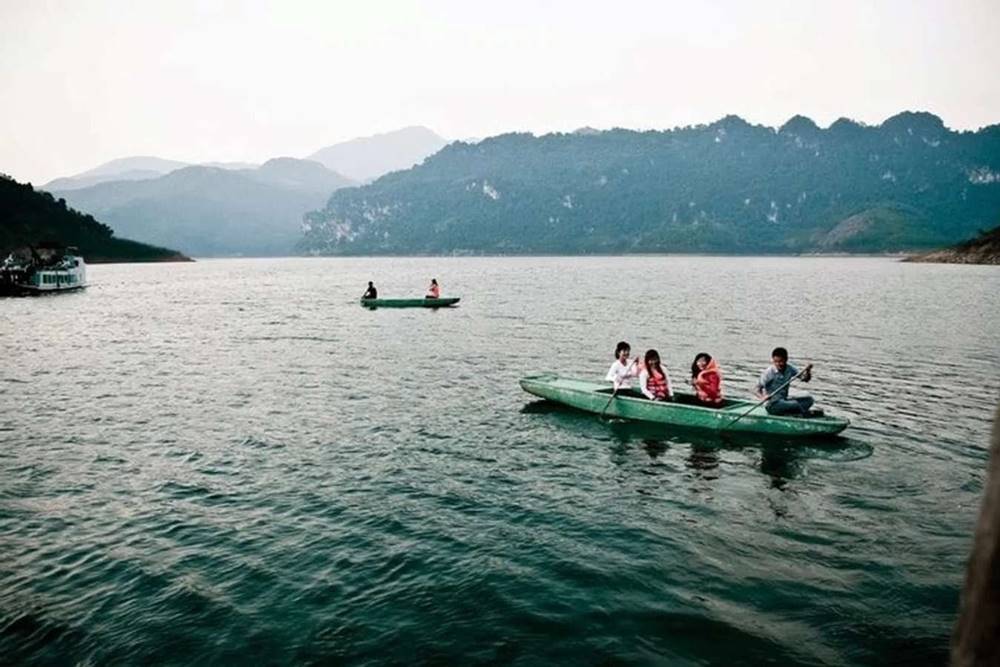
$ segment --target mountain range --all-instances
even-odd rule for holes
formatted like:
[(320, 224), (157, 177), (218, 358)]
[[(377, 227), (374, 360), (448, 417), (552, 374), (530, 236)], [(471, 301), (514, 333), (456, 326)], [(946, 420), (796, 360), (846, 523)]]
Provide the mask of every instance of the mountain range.
[[(144, 180), (156, 178), (172, 171), (194, 165), (184, 162), (151, 156), (132, 156), (109, 161), (94, 168), (69, 177), (56, 178), (40, 188), (47, 191), (65, 191), (82, 188), (104, 182), (126, 180)], [(236, 169), (254, 168), (258, 165), (234, 162), (232, 163), (206, 163), (202, 166)]]
[(55, 180), (42, 187), (79, 209), (93, 215), (113, 227), (118, 233), (177, 248), (196, 256), (269, 255), (291, 254), (301, 235), (300, 224), (304, 213), (322, 206), (334, 190), (375, 178), (387, 172), (410, 167), (445, 145), (446, 141), (425, 127), (412, 127), (328, 146), (314, 153), (314, 159), (277, 158), (258, 166), (244, 163), (208, 163), (197, 165), (151, 156), (137, 156), (117, 159), (76, 175)]
[(1000, 124), (972, 132), (953, 132), (931, 113), (902, 112), (873, 127), (842, 118), (823, 130), (807, 117), (795, 116), (779, 128), (753, 125), (733, 115), (707, 125), (643, 132), (620, 129), (544, 135), (506, 134), (472, 144), (453, 142), (414, 168), (386, 175), (367, 186), (334, 191), (326, 206), (305, 216), (300, 251), (311, 254), (483, 254), (678, 252), (760, 253), (837, 252), (879, 252), (931, 248), (969, 238), (977, 229), (994, 227), (1000, 217)]
[[(360, 183), (372, 180), (388, 172), (409, 168), (446, 145), (447, 141), (426, 127), (412, 126), (385, 133), (354, 139), (324, 147), (305, 158), (319, 163), (353, 181)], [(201, 166), (237, 170), (253, 169), (261, 165), (243, 162), (218, 162), (192, 163), (151, 156), (131, 156), (112, 160), (72, 176), (56, 178), (39, 188), (48, 191), (67, 191), (111, 181), (153, 179), (184, 167)]]
[(336, 189), (354, 184), (350, 180), (316, 162), (291, 158), (275, 158), (256, 168), (232, 169), (204, 166), (187, 166), (150, 179), (109, 181), (87, 187), (53, 192), (54, 196), (65, 199), (69, 205), (96, 217), (122, 235), (178, 249), (193, 256), (272, 255), (290, 255), (301, 235), (300, 224), (302, 213), (322, 204)]
[(382, 134), (351, 140), (323, 148), (307, 157), (358, 182), (367, 182), (393, 171), (408, 169), (447, 145), (447, 141), (425, 127), (413, 126)]
[(117, 237), (112, 230), (92, 217), (69, 208), (63, 199), (56, 199), (48, 192), (35, 191), (30, 184), (18, 183), (8, 176), (0, 174), (0, 257), (26, 246), (51, 242), (76, 247), (88, 262), (109, 261), (184, 261), (189, 259), (176, 251), (153, 246)]

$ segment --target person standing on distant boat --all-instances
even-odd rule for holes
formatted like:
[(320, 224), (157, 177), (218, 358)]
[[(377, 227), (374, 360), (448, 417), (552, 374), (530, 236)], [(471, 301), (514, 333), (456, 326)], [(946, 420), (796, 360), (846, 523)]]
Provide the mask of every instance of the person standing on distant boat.
[(656, 401), (673, 401), (673, 395), (672, 387), (668, 374), (662, 367), (658, 352), (654, 349), (649, 349), (644, 356), (644, 366), (639, 375), (639, 386), (642, 392), (648, 399)]
[(638, 370), (636, 367), (639, 361), (638, 357), (630, 361), (629, 357), (631, 350), (630, 345), (625, 341), (621, 341), (617, 343), (615, 351), (615, 360), (612, 364), (606, 376), (606, 381), (612, 382), (616, 390), (620, 388), (630, 389), (631, 385), (631, 379), (638, 376)]
[(425, 298), (432, 299), (436, 299), (440, 298), (440, 289), (438, 283), (436, 279), (432, 279), (431, 283), (428, 289), (428, 293), (426, 294)]
[[(767, 399), (765, 406), (768, 413), (774, 415), (808, 416), (815, 399), (809, 396), (789, 398), (788, 393), (790, 381), (800, 374), (798, 369), (788, 363), (788, 351), (782, 347), (777, 347), (772, 352), (772, 365), (765, 369), (759, 378), (756, 388), (756, 395), (761, 399)], [(805, 382), (810, 382), (812, 364), (808, 364), (802, 372), (801, 379)]]
[(372, 281), (369, 281), (367, 290), (362, 297), (362, 299), (378, 299), (377, 293), (378, 294), (377, 290)]
[(691, 368), (692, 379), (691, 383), (695, 389), (698, 401), (704, 405), (711, 407), (720, 407), (723, 402), (721, 380), (722, 382), (721, 372), (716, 361), (708, 353), (699, 353), (695, 358)]

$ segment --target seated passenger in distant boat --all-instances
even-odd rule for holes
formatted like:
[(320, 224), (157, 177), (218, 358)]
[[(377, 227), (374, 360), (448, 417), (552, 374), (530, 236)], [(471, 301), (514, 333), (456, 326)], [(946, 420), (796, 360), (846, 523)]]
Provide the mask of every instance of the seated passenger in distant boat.
[(720, 407), (723, 402), (722, 388), (721, 384), (722, 380), (721, 373), (716, 361), (707, 353), (699, 353), (695, 358), (691, 368), (692, 378), (691, 382), (695, 390), (698, 402), (708, 407)]
[(668, 374), (662, 367), (658, 352), (654, 349), (649, 349), (644, 356), (644, 366), (639, 376), (639, 383), (642, 393), (651, 400), (660, 401), (673, 401), (673, 395), (672, 388)]
[(369, 281), (367, 290), (362, 297), (362, 299), (377, 299), (377, 290), (372, 281)]
[(615, 354), (615, 360), (612, 364), (606, 376), (606, 381), (612, 382), (615, 389), (629, 389), (631, 386), (631, 379), (638, 376), (638, 358), (629, 361), (629, 356), (631, 351), (630, 346), (627, 342), (621, 341), (616, 345)]
[[(759, 378), (756, 389), (757, 396), (761, 399), (767, 399), (765, 406), (768, 413), (774, 415), (803, 416), (810, 416), (810, 410), (815, 400), (809, 396), (789, 398), (788, 393), (790, 381), (800, 374), (798, 369), (788, 363), (788, 351), (782, 347), (777, 347), (772, 352), (772, 365), (765, 369)], [(811, 363), (803, 369), (801, 376), (802, 381), (807, 382), (811, 381)], [(823, 414), (817, 410), (814, 414)]]
[(436, 299), (440, 298), (440, 289), (436, 279), (432, 279), (431, 283), (428, 289), (428, 293), (426, 294), (425, 298), (432, 299)]

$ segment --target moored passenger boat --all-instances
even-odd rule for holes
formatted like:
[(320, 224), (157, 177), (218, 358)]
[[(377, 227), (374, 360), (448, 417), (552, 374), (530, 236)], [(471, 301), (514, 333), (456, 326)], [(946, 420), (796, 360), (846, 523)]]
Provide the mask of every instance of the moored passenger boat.
[(77, 290), (86, 286), (86, 265), (83, 257), (69, 251), (74, 250), (51, 247), (44, 247), (38, 249), (30, 248), (30, 257), (25, 258), (21, 253), (11, 253), (0, 266), (0, 295), (28, 295)]
[(727, 431), (786, 436), (811, 436), (836, 434), (847, 428), (850, 422), (845, 418), (822, 416), (808, 418), (770, 415), (763, 406), (749, 401), (726, 399), (720, 407), (706, 407), (698, 403), (693, 395), (677, 392), (675, 402), (652, 401), (631, 390), (621, 390), (613, 397), (611, 384), (559, 377), (553, 373), (526, 377), (520, 380), (521, 387), (528, 393), (585, 411), (624, 419), (651, 422), (682, 427), (704, 429), (719, 432)]

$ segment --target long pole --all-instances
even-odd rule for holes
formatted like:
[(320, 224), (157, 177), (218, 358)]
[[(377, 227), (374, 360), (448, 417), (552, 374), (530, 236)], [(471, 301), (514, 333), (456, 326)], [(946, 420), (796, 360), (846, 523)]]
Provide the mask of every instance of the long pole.
[(726, 430), (732, 426), (754, 410), (772, 398), (776, 394), (789, 385), (795, 380), (801, 378), (805, 373), (811, 369), (811, 364), (784, 383), (759, 402), (743, 413), (725, 425), (721, 430)]
[[(621, 384), (616, 382), (612, 394), (601, 413), (601, 418), (603, 419), (607, 410), (611, 403), (614, 399)], [(628, 373), (635, 364), (637, 360), (637, 358), (628, 364), (628, 365), (623, 376), (627, 375)]]

